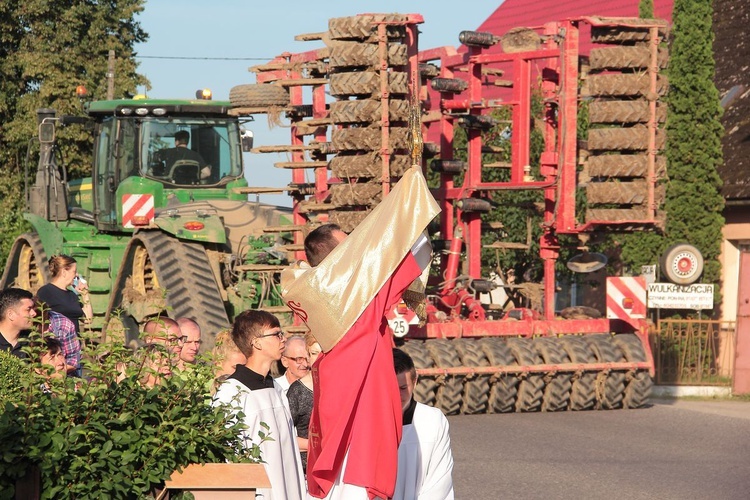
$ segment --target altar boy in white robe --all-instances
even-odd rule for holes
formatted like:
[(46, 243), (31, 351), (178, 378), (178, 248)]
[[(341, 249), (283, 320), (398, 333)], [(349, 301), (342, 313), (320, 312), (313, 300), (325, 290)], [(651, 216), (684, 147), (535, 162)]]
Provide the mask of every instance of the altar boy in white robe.
[(403, 436), (398, 449), (398, 469), (396, 485), (393, 500), (454, 500), (452, 479), (453, 459), (450, 445), (449, 426), (447, 419), (440, 410), (417, 402), (412, 398), (417, 381), (416, 369), (411, 357), (402, 350), (393, 348), (394, 365), (398, 381), (403, 411)]
[[(271, 484), (271, 489), (257, 489), (256, 498), (266, 500), (300, 500), (306, 497), (306, 490), (298, 445), (287, 400), (269, 373), (271, 365), (280, 359), (285, 346), (285, 338), (277, 318), (268, 312), (248, 310), (237, 316), (232, 327), (232, 340), (247, 358), (246, 365), (236, 365), (235, 372), (219, 387), (214, 402), (228, 404), (244, 414), (243, 422), (248, 426), (243, 435), (247, 443), (261, 441), (257, 432), (262, 431), (271, 439), (260, 442), (261, 456)], [(264, 422), (269, 428), (260, 427)]]

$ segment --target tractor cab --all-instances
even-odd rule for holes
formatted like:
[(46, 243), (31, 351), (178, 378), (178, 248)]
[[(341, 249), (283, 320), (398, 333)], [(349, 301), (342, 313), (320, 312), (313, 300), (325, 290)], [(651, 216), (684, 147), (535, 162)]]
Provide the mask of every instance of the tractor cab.
[(69, 208), (74, 218), (84, 218), (95, 224), (99, 230), (116, 231), (129, 228), (127, 217), (127, 202), (135, 195), (137, 199), (148, 199), (154, 208), (164, 207), (175, 199), (188, 200), (222, 198), (227, 196), (228, 187), (244, 181), (242, 169), (242, 151), (253, 147), (247, 133), (241, 131), (239, 120), (228, 115), (229, 103), (199, 100), (126, 99), (128, 100), (96, 101), (87, 104), (86, 112), (95, 122), (95, 139), (92, 178), (70, 181)]

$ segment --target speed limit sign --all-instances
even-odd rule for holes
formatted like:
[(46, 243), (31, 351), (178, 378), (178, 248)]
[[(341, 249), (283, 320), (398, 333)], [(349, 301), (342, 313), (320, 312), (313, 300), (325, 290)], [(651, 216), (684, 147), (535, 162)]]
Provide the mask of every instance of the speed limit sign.
[(404, 318), (399, 316), (387, 321), (395, 337), (399, 338), (403, 338), (408, 334), (409, 328), (409, 322)]

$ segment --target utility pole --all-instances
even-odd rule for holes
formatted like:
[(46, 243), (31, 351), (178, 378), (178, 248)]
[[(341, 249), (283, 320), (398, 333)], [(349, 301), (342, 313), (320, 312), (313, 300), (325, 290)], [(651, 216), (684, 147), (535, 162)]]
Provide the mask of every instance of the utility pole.
[(109, 50), (108, 55), (108, 60), (107, 81), (108, 85), (107, 88), (107, 100), (114, 100), (114, 87), (115, 65), (115, 50)]

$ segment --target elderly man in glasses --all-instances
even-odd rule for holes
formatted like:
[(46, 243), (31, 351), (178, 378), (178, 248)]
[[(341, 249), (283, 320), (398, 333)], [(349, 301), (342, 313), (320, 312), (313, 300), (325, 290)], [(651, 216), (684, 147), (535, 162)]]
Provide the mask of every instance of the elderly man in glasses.
[(286, 346), (281, 358), (281, 363), (285, 369), (285, 373), (273, 380), (281, 387), (283, 393), (287, 394), (289, 388), (292, 383), (300, 379), (306, 375), (310, 369), (307, 348), (304, 337), (298, 336), (292, 336), (286, 340)]
[(297, 500), (305, 498), (305, 485), (299, 449), (287, 400), (269, 373), (272, 364), (280, 359), (285, 348), (286, 341), (278, 319), (272, 314), (265, 311), (247, 310), (238, 315), (234, 322), (231, 335), (234, 342), (247, 359), (245, 365), (237, 365), (235, 371), (220, 386), (215, 397), (215, 404), (228, 404), (235, 412), (244, 414), (243, 421), (247, 428), (242, 433), (247, 444), (260, 442), (259, 432), (268, 435), (272, 440), (263, 440), (259, 444), (264, 462), (264, 467), (271, 483), (271, 489), (257, 489), (256, 496), (265, 500)]

